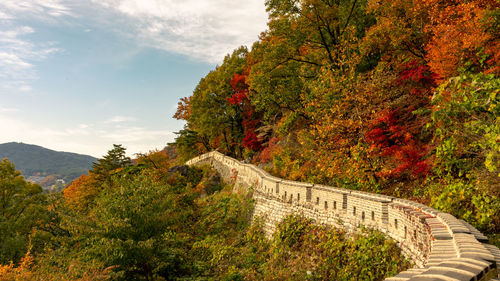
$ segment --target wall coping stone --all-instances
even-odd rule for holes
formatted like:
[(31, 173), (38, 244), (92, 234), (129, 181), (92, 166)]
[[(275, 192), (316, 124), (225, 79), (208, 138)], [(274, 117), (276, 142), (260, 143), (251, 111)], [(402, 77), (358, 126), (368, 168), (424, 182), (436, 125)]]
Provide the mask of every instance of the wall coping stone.
[(315, 184), (311, 187), (314, 189), (324, 191), (331, 191), (340, 193), (345, 194), (351, 194), (352, 191), (351, 190), (343, 189), (340, 188), (323, 185), (317, 184)]
[(293, 181), (289, 180), (281, 179), (281, 182), (285, 184), (294, 186), (303, 187), (313, 187), (313, 185), (312, 183), (308, 183)]

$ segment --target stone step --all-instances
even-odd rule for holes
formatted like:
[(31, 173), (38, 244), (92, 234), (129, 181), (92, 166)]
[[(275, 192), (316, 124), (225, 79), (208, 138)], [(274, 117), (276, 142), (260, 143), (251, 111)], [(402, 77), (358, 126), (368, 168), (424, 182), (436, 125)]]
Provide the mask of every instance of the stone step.
[(496, 276), (496, 269), (493, 263), (479, 259), (459, 258), (454, 258), (429, 267), (423, 272), (407, 280), (414, 281), (447, 280), (461, 281), (480, 280), (490, 280)]
[(486, 243), (488, 242), (488, 238), (476, 229), (471, 225), (465, 221), (460, 219), (459, 220), (460, 222), (470, 230), (471, 234), (473, 234), (478, 241), (481, 242)]
[(413, 277), (417, 276), (426, 270), (427, 269), (414, 268), (416, 269), (409, 269), (406, 271), (401, 272), (395, 276), (388, 278), (384, 279), (387, 281), (405, 281), (409, 280)]

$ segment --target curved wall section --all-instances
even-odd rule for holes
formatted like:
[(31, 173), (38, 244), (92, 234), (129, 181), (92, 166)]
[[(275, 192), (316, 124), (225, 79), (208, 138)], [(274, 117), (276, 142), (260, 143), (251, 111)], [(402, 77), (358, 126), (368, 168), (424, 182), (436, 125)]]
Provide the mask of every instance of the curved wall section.
[(388, 196), (321, 185), (284, 180), (273, 176), (251, 164), (245, 164), (215, 151), (188, 160), (187, 165), (209, 164), (217, 170), (226, 181), (234, 182), (236, 187), (254, 188), (255, 216), (265, 217), (264, 229), (269, 236), (273, 233), (277, 223), (289, 214), (300, 213), (309, 218), (314, 219), (317, 223), (329, 225), (349, 231), (355, 231), (361, 226), (379, 230), (397, 241), (404, 254), (414, 262), (416, 267), (385, 280), (399, 281), (444, 280), (450, 281), (475, 280), (500, 280), (497, 265), (500, 261), (500, 250), (492, 245), (488, 244), (488, 239), (468, 223), (453, 216), (412, 201)]

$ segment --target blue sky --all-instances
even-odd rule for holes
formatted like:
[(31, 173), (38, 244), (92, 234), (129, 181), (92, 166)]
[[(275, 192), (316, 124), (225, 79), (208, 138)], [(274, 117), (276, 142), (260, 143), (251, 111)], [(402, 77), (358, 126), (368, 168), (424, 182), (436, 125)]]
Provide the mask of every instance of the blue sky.
[(99, 0), (1, 0), (0, 8), (0, 143), (14, 141), (40, 145), (55, 150), (82, 153), (100, 157), (112, 148), (112, 144), (123, 144), (130, 155), (160, 148), (175, 138), (173, 132), (182, 129), (184, 123), (172, 118), (179, 98), (190, 95), (200, 79), (221, 62), (225, 54), (242, 45), (250, 46), (266, 28), (267, 16), (263, 0)]

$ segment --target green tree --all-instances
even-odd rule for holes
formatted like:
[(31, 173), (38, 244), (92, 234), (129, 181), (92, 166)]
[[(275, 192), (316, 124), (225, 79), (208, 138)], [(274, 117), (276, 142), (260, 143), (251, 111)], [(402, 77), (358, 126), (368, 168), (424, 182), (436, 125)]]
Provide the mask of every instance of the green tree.
[(440, 183), (431, 186), (432, 200), (432, 205), (439, 209), (456, 215), (468, 221), (483, 231), (497, 234), (500, 230), (500, 168), (500, 94), (500, 79), (493, 75), (475, 74), (469, 74), (449, 79), (438, 88), (433, 99), (434, 110), (432, 114), (432, 121), (429, 125), (434, 131), (434, 173), (439, 176)]
[(179, 161), (184, 162), (200, 154), (211, 151), (211, 147), (208, 138), (202, 136), (196, 131), (185, 128), (175, 133), (177, 136), (174, 143), (178, 152), (180, 156)]
[(170, 186), (155, 182), (146, 175), (139, 175), (130, 179), (126, 177), (113, 177), (113, 187), (102, 192), (95, 201), (95, 206), (91, 212), (92, 221), (86, 235), (90, 238), (86, 241), (87, 246), (84, 250), (84, 257), (96, 258), (108, 265), (117, 265), (116, 271), (121, 275), (123, 280), (141, 280), (141, 276), (148, 280), (153, 280), (153, 276), (172, 276), (179, 275), (184, 269), (184, 251), (178, 248), (178, 244), (171, 245), (163, 242), (163, 235), (168, 228), (180, 222), (183, 215), (190, 212), (189, 208), (181, 209), (179, 203), (175, 201), (177, 195), (172, 193)]
[(48, 234), (43, 230), (50, 218), (49, 213), (46, 207), (46, 195), (43, 194), (41, 186), (27, 182), (23, 177), (20, 172), (16, 171), (14, 165), (5, 158), (0, 163), (0, 263), (18, 262), (24, 256), (28, 249), (28, 245), (31, 239), (31, 246), (34, 252), (41, 250)]
[(127, 157), (125, 152), (126, 148), (122, 147), (122, 145), (113, 144), (113, 149), (109, 150), (107, 154), (103, 158), (99, 159), (97, 163), (94, 163), (92, 168), (91, 173), (95, 174), (100, 180), (104, 179), (109, 178), (110, 173), (118, 169), (123, 168), (131, 164), (131, 158)]
[[(228, 103), (227, 99), (231, 97), (234, 92), (230, 84), (231, 79), (235, 73), (241, 73), (246, 66), (246, 57), (248, 52), (245, 47), (240, 47), (231, 54), (226, 56), (221, 66), (210, 72), (206, 77), (202, 78), (194, 91), (192, 97), (188, 98), (190, 112), (187, 116), (187, 130), (196, 131), (197, 138), (197, 142), (201, 143), (206, 148), (206, 140), (208, 140), (210, 149), (217, 148), (226, 153), (235, 156), (241, 156), (242, 150), (240, 146), (243, 137), (244, 129), (242, 125), (242, 116), (239, 108)], [(189, 131), (185, 131), (185, 136), (190, 138), (194, 135)], [(178, 141), (191, 141), (191, 139), (186, 139), (182, 138)]]
[(366, 1), (349, 0), (343, 1), (319, 0), (267, 0), (266, 5), (270, 15), (269, 28), (261, 37), (261, 41), (255, 44), (250, 54), (251, 68), (249, 79), (251, 93), (251, 100), (258, 111), (264, 112), (264, 119), (271, 123), (282, 121), (285, 133), (289, 128), (309, 120), (308, 114), (304, 109), (306, 99), (313, 99), (314, 87), (311, 83), (320, 84), (325, 75), (342, 75), (350, 69), (345, 65), (350, 62), (350, 57), (355, 56), (358, 51), (356, 43), (358, 37), (362, 36), (366, 27), (373, 23), (372, 17), (366, 15), (365, 11)]

